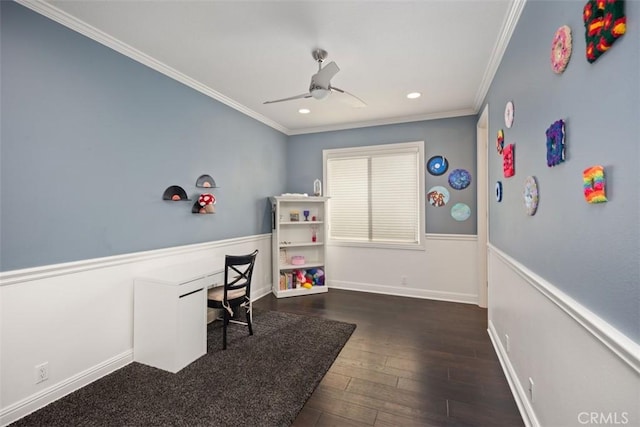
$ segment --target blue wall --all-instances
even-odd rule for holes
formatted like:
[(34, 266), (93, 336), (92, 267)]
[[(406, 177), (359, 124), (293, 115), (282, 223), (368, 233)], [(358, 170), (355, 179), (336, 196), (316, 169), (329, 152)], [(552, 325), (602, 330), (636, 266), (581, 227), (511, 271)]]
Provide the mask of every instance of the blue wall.
[[(270, 217), (266, 197), (285, 191), (286, 136), (161, 74), (15, 3), (2, 1), (1, 8), (1, 71), (0, 202), (0, 267), (2, 271), (270, 232)], [(191, 213), (192, 202), (167, 202), (161, 200), (165, 187), (180, 184), (191, 197), (199, 195), (194, 183), (201, 174), (211, 174), (221, 188), (213, 191), (218, 199), (216, 215), (195, 215)]]
[[(323, 159), (322, 150), (341, 148), (418, 141), (425, 141), (425, 161), (435, 155), (443, 155), (449, 160), (449, 169), (447, 173), (438, 177), (426, 173), (425, 184), (426, 190), (436, 185), (441, 185), (449, 189), (451, 196), (450, 202), (444, 207), (434, 207), (427, 203), (426, 212), (426, 233), (463, 234), (476, 234), (477, 223), (476, 208), (476, 130), (477, 117), (473, 116), (424, 121), (293, 136), (288, 141), (287, 187), (290, 192), (313, 193), (313, 180), (323, 177)], [(448, 173), (457, 168), (465, 168), (472, 174), (472, 184), (464, 190), (455, 190), (449, 187), (447, 180)], [(458, 222), (451, 217), (449, 208), (459, 201), (471, 206), (472, 214), (466, 221)]]
[[(493, 139), (500, 128), (505, 129), (505, 142), (516, 145), (516, 175), (511, 178), (503, 178), (501, 158), (495, 151), (490, 156), (489, 180), (492, 192), (495, 181), (502, 180), (504, 188), (504, 202), (490, 202), (490, 242), (495, 245), (587, 307), (636, 341), (640, 341), (640, 177), (639, 171), (640, 162), (640, 40), (637, 23), (640, 16), (640, 1), (625, 2), (628, 25), (627, 34), (615, 42), (612, 48), (591, 65), (586, 60), (582, 8), (586, 2), (555, 2), (528, 0), (487, 97), (490, 108), (490, 135)], [(571, 27), (573, 36), (573, 54), (564, 75), (554, 74), (550, 67), (550, 48), (553, 35), (557, 28), (566, 24)], [(567, 161), (550, 169), (546, 164), (545, 130), (557, 119), (566, 119), (567, 141)], [(605, 166), (608, 203), (588, 205), (583, 198), (582, 171), (595, 163)], [(540, 195), (538, 211), (533, 217), (525, 214), (522, 198), (523, 182), (529, 174), (537, 178)], [(503, 117), (505, 105), (511, 99), (515, 105), (515, 120), (512, 129), (505, 128)]]
[[(288, 137), (142, 65), (14, 3), (0, 2), (1, 81), (0, 188), (0, 267), (2, 271), (262, 233), (270, 231), (267, 196), (287, 192), (311, 192), (313, 179), (322, 177), (322, 149), (425, 140), (426, 158), (443, 152), (450, 159), (452, 168), (467, 167), (475, 178), (475, 116)], [(503, 127), (507, 143), (516, 143), (516, 176), (504, 179), (499, 155), (489, 155), (489, 193), (498, 179), (504, 183), (504, 201), (489, 203), (491, 242), (634, 339), (640, 342), (640, 185), (638, 136), (640, 132), (640, 39), (637, 26), (640, 2), (626, 2), (629, 32), (594, 64), (587, 64), (581, 15), (583, 2), (528, 1), (487, 97), (490, 108), (490, 138)], [(182, 185), (193, 198), (195, 178), (204, 173), (211, 174), (222, 188), (214, 190), (219, 200), (216, 215), (191, 215), (191, 203), (161, 201), (162, 191), (171, 184)], [(427, 232), (475, 234), (475, 181), (467, 192), (458, 193), (472, 205), (474, 216), (462, 224), (451, 221), (448, 211), (427, 207)], [(555, 30), (566, 23), (574, 30), (574, 54), (564, 75), (552, 74), (549, 63), (550, 43)], [(582, 197), (582, 169), (600, 163), (606, 168), (609, 203), (589, 206)], [(567, 120), (567, 162), (549, 169), (545, 161), (545, 129), (558, 118)], [(527, 174), (537, 176), (541, 201), (536, 216), (527, 216), (522, 205), (522, 185)], [(513, 99), (517, 111), (513, 128), (506, 130), (503, 119), (504, 104)], [(443, 182), (427, 174), (427, 188)]]

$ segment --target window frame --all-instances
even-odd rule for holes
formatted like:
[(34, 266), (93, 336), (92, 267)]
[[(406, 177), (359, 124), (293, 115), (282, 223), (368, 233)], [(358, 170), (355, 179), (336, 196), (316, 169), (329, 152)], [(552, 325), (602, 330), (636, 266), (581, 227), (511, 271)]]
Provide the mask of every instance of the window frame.
[[(326, 191), (325, 195), (329, 198), (329, 206), (327, 218), (329, 229), (326, 244), (330, 246), (360, 247), (369, 248), (394, 249), (425, 250), (426, 229), (425, 180), (424, 141), (411, 141), (413, 142), (391, 143), (376, 145), (330, 149), (323, 149), (323, 186)], [(328, 183), (328, 172), (327, 163), (328, 159), (342, 158), (365, 157), (388, 153), (413, 153), (417, 150), (418, 156), (417, 168), (418, 178), (418, 205), (419, 209), (418, 216), (419, 225), (418, 242), (414, 243), (387, 243), (376, 241), (363, 241), (335, 240), (331, 238), (331, 200), (330, 187)]]

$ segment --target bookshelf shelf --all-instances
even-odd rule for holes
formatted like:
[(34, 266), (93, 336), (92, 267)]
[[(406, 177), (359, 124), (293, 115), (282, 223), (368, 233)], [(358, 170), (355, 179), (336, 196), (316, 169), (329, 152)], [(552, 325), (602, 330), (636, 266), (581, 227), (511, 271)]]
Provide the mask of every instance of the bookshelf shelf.
[[(270, 198), (272, 209), (272, 268), (273, 278), (272, 291), (277, 298), (315, 294), (327, 292), (326, 280), (327, 276), (325, 237), (327, 233), (325, 220), (327, 213), (327, 197), (309, 197), (275, 196)], [(298, 257), (304, 261), (299, 264), (291, 264), (292, 257)], [(304, 282), (299, 279), (302, 274)]]

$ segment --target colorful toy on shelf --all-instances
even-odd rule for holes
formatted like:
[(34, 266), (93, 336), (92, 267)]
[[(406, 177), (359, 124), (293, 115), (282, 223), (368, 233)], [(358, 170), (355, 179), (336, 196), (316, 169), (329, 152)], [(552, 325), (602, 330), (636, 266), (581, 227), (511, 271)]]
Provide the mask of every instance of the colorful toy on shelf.
[(199, 196), (198, 203), (201, 207), (198, 213), (215, 213), (215, 209), (214, 205), (216, 204), (216, 198), (210, 193), (204, 193)]
[(307, 270), (305, 274), (306, 283), (312, 284), (312, 286), (324, 286), (324, 273), (322, 269), (318, 268), (312, 268)]
[(306, 283), (305, 273), (304, 275), (305, 270), (294, 270), (295, 277), (298, 284), (302, 284)]

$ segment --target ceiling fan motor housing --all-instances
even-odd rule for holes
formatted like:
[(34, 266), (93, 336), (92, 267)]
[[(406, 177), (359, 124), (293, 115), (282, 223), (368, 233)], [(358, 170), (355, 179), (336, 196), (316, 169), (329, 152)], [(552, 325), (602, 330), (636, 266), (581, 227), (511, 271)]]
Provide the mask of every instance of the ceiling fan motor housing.
[(316, 48), (312, 53), (313, 59), (320, 63), (324, 61), (328, 55), (327, 51), (323, 50), (324, 49)]

